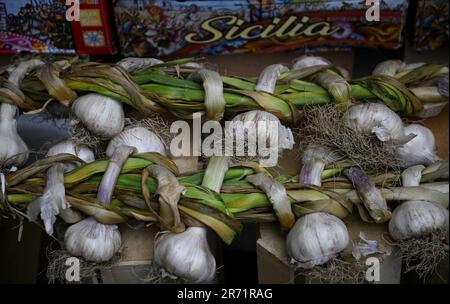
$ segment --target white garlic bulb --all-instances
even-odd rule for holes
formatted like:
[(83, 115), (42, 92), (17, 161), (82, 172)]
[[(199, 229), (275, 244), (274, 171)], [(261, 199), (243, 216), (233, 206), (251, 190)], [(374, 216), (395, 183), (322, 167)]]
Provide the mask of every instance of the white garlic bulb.
[[(262, 148), (268, 148), (275, 149), (280, 153), (285, 149), (292, 150), (294, 143), (294, 139), (291, 129), (283, 125), (276, 116), (268, 112), (260, 110), (253, 110), (236, 115), (231, 122), (226, 122), (225, 129), (225, 134), (227, 137), (235, 139), (236, 150), (248, 147), (250, 153), (250, 140), (253, 140), (252, 144), (255, 149), (257, 144), (258, 146), (257, 151), (253, 151), (258, 156), (262, 156)], [(260, 147), (258, 144), (258, 136), (260, 136), (265, 135), (266, 143), (266, 147)]]
[(374, 69), (372, 73), (372, 75), (382, 75), (394, 77), (398, 72), (399, 71), (405, 67), (405, 63), (403, 61), (394, 59), (392, 60), (388, 60), (378, 63), (376, 67)]
[(166, 149), (164, 144), (162, 140), (154, 133), (142, 127), (131, 127), (127, 128), (110, 140), (106, 152), (107, 156), (111, 157), (116, 148), (123, 145), (134, 147), (138, 153), (151, 152), (156, 152), (166, 156)]
[[(19, 135), (17, 131), (17, 122), (15, 118), (19, 109), (14, 104), (0, 103), (0, 165), (4, 167), (16, 166), (20, 167), (27, 161), (29, 153), (27, 145), (25, 143)], [(44, 64), (40, 59), (32, 59), (30, 60), (22, 61), (17, 65), (8, 70), (9, 72), (8, 81), (12, 83), (15, 87), (20, 88), (20, 85), (25, 76), (32, 70)]]
[(81, 121), (87, 129), (96, 135), (102, 138), (110, 138), (116, 135), (122, 131), (124, 127), (124, 113), (122, 104), (114, 99), (100, 94), (91, 93), (80, 97), (75, 100), (71, 107), (72, 111)]
[(15, 118), (17, 107), (3, 102), (0, 106), (0, 166), (8, 168), (9, 167), (14, 166), (18, 167), (23, 165), (27, 161), (29, 154), (28, 147), (19, 135), (17, 131), (17, 122)]
[(430, 165), (440, 159), (437, 155), (437, 151), (436, 147), (435, 138), (433, 132), (427, 128), (423, 126), (416, 124), (411, 124), (404, 128), (406, 133), (417, 135), (412, 140), (408, 142), (397, 148), (397, 153), (402, 162), (403, 167), (409, 167), (415, 165)]
[(389, 223), (389, 231), (391, 236), (396, 240), (403, 240), (413, 238), (417, 238), (425, 236), (437, 231), (446, 231), (449, 227), (449, 215), (448, 210), (436, 204), (425, 201), (409, 201), (404, 203), (403, 203), (394, 210), (392, 217)]
[(67, 251), (74, 256), (82, 256), (86, 261), (101, 262), (110, 260), (121, 247), (121, 237), (117, 225), (105, 225), (98, 222), (92, 218), (87, 218), (69, 227), (65, 234), (65, 246)]
[[(67, 223), (76, 223), (84, 218), (79, 212), (72, 209), (66, 199), (64, 181), (64, 173), (72, 169), (77, 165), (69, 163), (56, 163), (47, 170), (46, 183), (43, 195), (37, 198), (30, 203), (27, 208), (27, 216), (31, 221), (35, 221), (39, 214), (44, 224), (46, 232), (51, 236), (53, 233), (53, 226), (56, 220), (56, 216), (60, 215), (63, 220)], [(55, 145), (49, 149), (46, 156), (53, 156), (64, 153), (75, 155), (87, 163), (94, 161), (95, 159), (93, 152), (88, 148), (84, 146), (79, 146), (75, 144), (70, 140), (66, 140)]]
[(304, 215), (298, 219), (294, 226), (290, 231), (286, 239), (287, 252), (290, 257), (297, 262), (304, 268), (310, 268), (317, 265), (321, 265), (326, 263), (337, 256), (340, 252), (346, 248), (349, 242), (349, 233), (344, 223), (338, 218), (325, 212), (317, 212)]
[(346, 124), (351, 128), (357, 131), (367, 134), (375, 134), (380, 141), (392, 141), (401, 144), (410, 141), (413, 136), (406, 132), (401, 119), (399, 116), (385, 105), (380, 103), (365, 103), (352, 106), (344, 115), (343, 118)]
[(211, 282), (214, 278), (216, 270), (216, 262), (214, 257), (210, 250), (207, 240), (207, 229), (200, 227), (190, 227), (181, 233), (174, 233), (170, 232), (159, 235), (155, 243), (154, 252), (154, 259), (155, 263), (164, 268), (169, 272), (192, 283), (204, 283)]
[[(86, 163), (94, 162), (95, 158), (94, 153), (87, 146), (75, 144), (72, 140), (65, 140), (51, 147), (47, 152), (47, 156), (54, 156), (60, 154), (71, 154), (78, 157)], [(66, 163), (66, 172), (71, 170), (75, 168), (75, 164)]]

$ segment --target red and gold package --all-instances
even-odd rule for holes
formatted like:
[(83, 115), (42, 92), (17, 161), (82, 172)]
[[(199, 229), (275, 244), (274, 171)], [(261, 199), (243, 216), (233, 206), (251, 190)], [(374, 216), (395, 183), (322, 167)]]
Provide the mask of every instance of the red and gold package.
[(341, 47), (352, 46), (398, 48), (402, 43), (402, 33), (409, 1), (403, 0), (366, 1), (313, 1), (250, 0), (218, 1), (169, 1), (163, 0), (145, 1), (118, 0), (114, 6), (119, 40), (122, 54), (126, 56), (167, 56), (174, 55), (185, 56), (195, 54), (223, 54), (241, 52), (269, 52), (289, 50), (310, 47)]

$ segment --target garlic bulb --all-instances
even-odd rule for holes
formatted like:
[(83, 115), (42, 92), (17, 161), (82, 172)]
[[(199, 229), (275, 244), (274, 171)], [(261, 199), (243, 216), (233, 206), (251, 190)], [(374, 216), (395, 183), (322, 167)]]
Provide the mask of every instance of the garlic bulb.
[(87, 218), (71, 226), (66, 230), (65, 237), (65, 244), (66, 250), (75, 256), (82, 256), (86, 261), (101, 262), (110, 260), (121, 247), (121, 238), (117, 225), (106, 225), (99, 223), (94, 218)]
[(408, 167), (421, 164), (424, 165), (430, 165), (440, 159), (437, 155), (437, 152), (434, 135), (431, 130), (423, 126), (416, 124), (412, 124), (404, 127), (405, 133), (412, 134), (416, 135), (412, 140), (408, 142), (397, 148), (397, 153), (401, 160), (404, 167)]
[(379, 63), (375, 68), (372, 73), (372, 75), (382, 75), (394, 77), (399, 71), (405, 67), (405, 65), (403, 61), (393, 59), (395, 60), (387, 60)]
[(102, 138), (110, 138), (116, 135), (122, 131), (124, 127), (124, 115), (123, 108), (121, 103), (109, 97), (99, 94), (91, 93), (77, 98), (72, 105), (71, 110), (81, 121), (87, 129), (96, 135)]
[[(405, 202), (396, 208), (389, 223), (389, 231), (392, 237), (396, 240), (404, 240), (412, 238), (418, 238), (429, 235), (434, 232), (439, 232), (446, 231), (449, 226), (449, 219), (448, 210), (437, 204), (426, 201), (418, 201), (414, 200)], [(403, 186), (408, 187), (419, 186), (422, 177), (422, 173), (426, 168), (421, 165), (417, 165), (408, 168), (402, 172), (402, 182)], [(439, 191), (447, 191), (448, 183), (440, 186), (438, 182), (435, 189), (432, 184), (428, 184), (433, 189)]]
[(127, 128), (110, 140), (106, 150), (107, 157), (111, 157), (116, 148), (122, 145), (125, 145), (133, 147), (136, 149), (137, 153), (152, 152), (156, 152), (166, 156), (166, 150), (165, 145), (161, 139), (154, 133), (142, 127), (131, 127)]
[(406, 132), (401, 119), (399, 116), (385, 105), (380, 103), (365, 103), (352, 106), (344, 115), (343, 118), (346, 124), (353, 129), (368, 134), (375, 134), (380, 141), (392, 141), (399, 144), (405, 143), (409, 141), (413, 138), (413, 135)]
[(200, 227), (190, 227), (181, 233), (164, 233), (158, 236), (155, 243), (154, 252), (154, 259), (155, 263), (164, 268), (169, 272), (192, 283), (205, 283), (210, 282), (214, 279), (216, 268), (216, 262), (214, 257), (210, 250), (207, 240), (207, 229)]
[[(15, 118), (19, 109), (14, 104), (0, 103), (0, 144), (0, 166), (5, 167), (15, 166), (20, 167), (27, 161), (29, 153), (27, 145), (25, 143), (19, 135), (17, 131), (17, 122)], [(12, 85), (19, 89), (22, 80), (31, 70), (42, 65), (42, 61), (38, 59), (32, 59), (30, 60), (22, 61), (17, 66), (12, 68), (9, 73), (8, 80)]]
[[(64, 173), (74, 168), (76, 164), (62, 163), (56, 163), (47, 170), (47, 176), (45, 189), (43, 195), (35, 199), (28, 205), (27, 212), (27, 217), (34, 222), (39, 214), (44, 224), (46, 232), (51, 236), (53, 233), (53, 226), (58, 213), (66, 223), (74, 223), (79, 221), (83, 218), (80, 213), (70, 208), (70, 204), (66, 201), (64, 182)], [(81, 146), (75, 145), (71, 140), (66, 140), (55, 145), (47, 151), (47, 156), (54, 156), (63, 153), (75, 155), (87, 163), (94, 161), (95, 159), (93, 152), (85, 146)]]
[(325, 212), (317, 212), (304, 215), (303, 217), (299, 218), (288, 234), (286, 242), (288, 255), (297, 262), (304, 268), (311, 268), (317, 265), (321, 265), (326, 263), (337, 256), (340, 252), (346, 248), (349, 242), (349, 233), (344, 223), (338, 218)]
[(29, 153), (27, 145), (25, 143), (19, 135), (17, 131), (17, 122), (15, 118), (17, 107), (3, 102), (0, 106), (0, 166), (7, 168), (13, 166), (20, 167), (27, 161)]
[(394, 210), (392, 217), (389, 223), (389, 231), (391, 236), (396, 240), (404, 240), (412, 238), (417, 238), (425, 236), (437, 231), (446, 231), (449, 227), (449, 215), (448, 210), (436, 204), (425, 201), (409, 201), (404, 203), (403, 203)]
[(303, 153), (302, 158), (302, 168), (299, 177), (299, 183), (321, 186), (321, 176), (325, 168), (325, 166), (338, 160), (343, 157), (340, 154), (326, 147), (318, 145), (309, 145)]
[[(231, 122), (227, 122), (225, 128), (225, 135), (229, 138), (233, 138), (236, 145), (236, 153), (240, 156), (245, 156), (239, 154), (244, 154), (244, 147), (248, 147), (248, 154), (251, 156), (265, 157), (263, 149), (273, 149), (280, 153), (285, 149), (289, 150), (293, 148), (294, 142), (293, 135), (291, 129), (282, 125), (278, 118), (274, 115), (268, 112), (260, 110), (253, 110), (236, 115)], [(259, 146), (259, 138), (265, 139), (264, 143), (267, 145), (263, 147)], [(226, 147), (227, 149), (231, 147)]]
[[(94, 154), (91, 149), (83, 145), (76, 145), (73, 141), (69, 140), (65, 140), (51, 147), (47, 152), (47, 156), (54, 156), (60, 154), (71, 154), (78, 157), (86, 163), (94, 162), (95, 158)], [(69, 163), (65, 163), (65, 171), (67, 172), (73, 170), (78, 164)]]

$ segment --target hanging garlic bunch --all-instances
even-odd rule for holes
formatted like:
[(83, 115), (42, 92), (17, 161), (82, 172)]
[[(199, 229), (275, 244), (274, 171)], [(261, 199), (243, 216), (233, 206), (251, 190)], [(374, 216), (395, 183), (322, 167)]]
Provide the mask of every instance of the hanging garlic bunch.
[[(440, 205), (426, 201), (411, 200), (403, 203), (394, 210), (392, 217), (389, 223), (389, 231), (391, 236), (396, 240), (406, 240), (414, 238), (419, 238), (430, 235), (435, 232), (444, 232), (448, 230), (449, 226), (449, 211)], [(419, 186), (422, 175), (422, 172), (426, 167), (419, 165), (406, 169), (402, 174), (402, 182), (404, 186), (412, 187), (413, 186)]]
[(346, 248), (349, 242), (349, 233), (344, 223), (338, 218), (325, 212), (318, 212), (305, 215), (299, 218), (289, 233), (286, 240), (287, 252), (289, 256), (303, 268), (311, 268), (315, 266), (324, 264), (336, 257), (340, 252)]
[(375, 134), (379, 140), (385, 142), (390, 141), (397, 144), (402, 144), (406, 143), (412, 139), (415, 135), (406, 132), (401, 119), (396, 113), (389, 109), (386, 105), (379, 103), (364, 103), (362, 104), (354, 105), (344, 114), (343, 118), (346, 124), (353, 129), (366, 134)]
[[(0, 103), (0, 167), (22, 166), (27, 161), (29, 153), (27, 146), (17, 132), (17, 122), (15, 118), (18, 112), (18, 109), (12, 100), (12, 104), (6, 103)], [(42, 60), (32, 59), (20, 63), (9, 72), (8, 81), (9, 88), (5, 87), (0, 89), (7, 95), (11, 95), (19, 98), (23, 98), (13, 93), (20, 88), (20, 84), (23, 79), (30, 71), (43, 64)]]
[(122, 131), (124, 127), (124, 113), (122, 104), (114, 99), (100, 94), (91, 93), (77, 98), (73, 103), (71, 109), (75, 115), (83, 124), (86, 128), (94, 134), (102, 138), (108, 139), (116, 135)]
[(207, 239), (207, 229), (202, 227), (190, 227), (181, 233), (173, 233), (169, 232), (158, 235), (155, 243), (154, 252), (154, 259), (155, 263), (164, 268), (169, 272), (181, 278), (193, 283), (206, 283), (210, 282), (214, 279), (216, 268), (216, 261), (209, 247)]
[[(76, 211), (70, 208), (70, 205), (67, 201), (65, 196), (64, 173), (73, 169), (77, 165), (72, 163), (56, 163), (48, 169), (45, 189), (43, 195), (37, 198), (28, 205), (27, 214), (28, 218), (32, 221), (36, 220), (39, 214), (44, 223), (46, 232), (51, 236), (53, 233), (53, 225), (58, 214), (67, 223), (75, 223), (81, 220), (82, 216)], [(66, 140), (55, 145), (48, 151), (47, 156), (54, 156), (60, 154), (71, 154), (76, 156), (87, 163), (91, 162), (95, 160), (93, 152), (85, 146), (81, 146), (75, 145), (71, 140)]]
[(401, 160), (404, 167), (408, 167), (421, 164), (424, 165), (430, 165), (440, 159), (437, 155), (435, 139), (433, 132), (427, 128), (423, 126), (416, 124), (412, 124), (405, 127), (404, 129), (406, 133), (416, 135), (412, 140), (397, 148), (397, 153)]
[[(227, 122), (225, 128), (225, 136), (230, 139), (234, 139), (236, 150), (236, 155), (243, 156), (247, 153), (248, 156), (257, 156), (263, 163), (266, 156), (277, 156), (285, 149), (292, 150), (294, 143), (293, 135), (290, 128), (283, 126), (276, 116), (268, 112), (260, 110), (253, 110), (236, 115), (231, 122)], [(226, 149), (233, 148), (227, 146)], [(274, 167), (275, 164), (269, 165)]]
[[(140, 153), (149, 152), (157, 152), (165, 155), (164, 145), (160, 138), (153, 133), (141, 127), (131, 127), (116, 135), (110, 142), (107, 148), (107, 154), (109, 157), (109, 163), (100, 183), (97, 193), (97, 201), (108, 206), (111, 202), (118, 177), (125, 162), (131, 154), (138, 152)], [(121, 237), (117, 225), (102, 224), (91, 218), (87, 218), (70, 227), (66, 232), (65, 237), (65, 241), (66, 249), (73, 255), (80, 256), (89, 261), (99, 262), (111, 259), (121, 246)]]
[(330, 148), (318, 145), (309, 145), (303, 153), (302, 158), (302, 166), (299, 178), (299, 183), (321, 186), (321, 177), (326, 165), (333, 163), (342, 158), (342, 156), (338, 152), (330, 150)]

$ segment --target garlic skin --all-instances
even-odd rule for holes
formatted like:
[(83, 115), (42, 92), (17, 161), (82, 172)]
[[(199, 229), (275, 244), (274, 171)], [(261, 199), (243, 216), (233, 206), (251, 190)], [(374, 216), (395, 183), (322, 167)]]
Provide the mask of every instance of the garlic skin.
[(406, 133), (417, 135), (412, 140), (408, 142), (397, 148), (397, 153), (402, 162), (403, 167), (408, 167), (416, 165), (424, 165), (428, 166), (441, 159), (437, 154), (437, 150), (434, 135), (432, 131), (425, 127), (417, 124), (411, 124), (404, 128)]
[(323, 146), (317, 145), (309, 145), (303, 153), (302, 158), (302, 166), (301, 171), (299, 175), (299, 182), (304, 184), (308, 184), (312, 185), (321, 186), (321, 177), (324, 170), (327, 165), (334, 162), (338, 160), (343, 157), (339, 153), (328, 148)]
[(202, 227), (190, 227), (181, 233), (164, 233), (158, 236), (155, 243), (154, 252), (154, 260), (156, 264), (162, 267), (171, 273), (192, 283), (206, 283), (211, 282), (214, 278), (216, 270), (216, 262), (214, 257), (210, 250), (207, 240), (207, 229)]
[(71, 255), (83, 257), (86, 261), (99, 262), (109, 261), (120, 248), (122, 242), (120, 233), (116, 225), (105, 225), (98, 222), (92, 218), (87, 218), (71, 226), (66, 230), (65, 237), (65, 248)]
[(289, 233), (286, 240), (287, 252), (290, 257), (297, 262), (304, 268), (311, 268), (317, 265), (321, 265), (326, 263), (337, 256), (340, 252), (346, 248), (349, 242), (349, 233), (344, 223), (338, 218), (330, 214), (322, 212), (315, 212), (303, 216), (299, 218)]
[(402, 204), (395, 209), (393, 213), (392, 218), (389, 223), (389, 234), (396, 240), (404, 240), (412, 238), (419, 238), (430, 234), (437, 231), (446, 231), (449, 227), (449, 215), (448, 210), (436, 204), (425, 201), (409, 201)]
[(138, 70), (150, 67), (156, 65), (164, 63), (164, 62), (158, 59), (154, 58), (143, 58), (130, 57), (122, 59), (115, 64), (121, 67), (130, 73), (134, 72)]
[(287, 67), (280, 64), (272, 64), (274, 65), (270, 65), (263, 70), (259, 76), (258, 81), (255, 87), (255, 91), (261, 91), (273, 94), (275, 90), (277, 80), (282, 73), (290, 71)]
[(358, 166), (353, 166), (343, 171), (344, 175), (351, 181), (354, 187), (367, 210), (372, 218), (376, 223), (380, 223), (388, 221), (391, 217), (391, 213), (387, 205), (386, 199), (382, 195), (380, 190), (376, 188), (376, 186), (372, 179)]
[(422, 178), (422, 172), (425, 168), (425, 166), (421, 165), (417, 165), (406, 168), (401, 174), (402, 184), (402, 186), (407, 187), (415, 186), (419, 186)]
[(292, 67), (293, 70), (315, 66), (324, 66), (331, 65), (331, 62), (324, 58), (323, 57), (315, 56), (304, 55), (296, 60)]
[(71, 110), (81, 121), (87, 129), (99, 137), (109, 139), (121, 132), (124, 127), (124, 116), (123, 107), (121, 103), (109, 97), (98, 94), (92, 93), (80, 97), (75, 100), (72, 105)]
[(448, 105), (449, 101), (443, 101), (445, 102), (427, 103), (423, 103), (423, 109), (419, 112), (414, 114), (414, 118), (415, 117), (423, 119), (427, 118), (434, 117), (440, 114), (444, 108)]
[(3, 102), (0, 106), (0, 166), (8, 168), (12, 166), (20, 167), (27, 161), (29, 154), (28, 147), (19, 135), (17, 131), (17, 122), (15, 118), (17, 107)]
[[(63, 220), (67, 223), (76, 223), (84, 218), (79, 212), (72, 209), (67, 201), (65, 196), (64, 173), (73, 169), (77, 165), (69, 163), (56, 163), (47, 170), (46, 183), (43, 195), (33, 200), (27, 207), (27, 215), (30, 221), (35, 221), (39, 214), (44, 224), (46, 232), (51, 236), (53, 233), (53, 226), (56, 220), (56, 216), (60, 215)], [(77, 146), (71, 140), (66, 140), (55, 145), (49, 149), (46, 156), (54, 156), (63, 153), (71, 154), (77, 156), (87, 163), (94, 161), (95, 159), (93, 152), (88, 148), (84, 146)]]
[(368, 134), (375, 134), (380, 141), (392, 141), (395, 143), (402, 144), (410, 141), (413, 136), (408, 132), (406, 132), (401, 119), (399, 116), (385, 105), (380, 103), (364, 103), (362, 104), (354, 105), (344, 114), (343, 119), (349, 127), (360, 132)]
[(136, 148), (137, 153), (154, 152), (160, 153), (162, 155), (167, 155), (165, 146), (162, 140), (154, 133), (142, 127), (131, 127), (127, 128), (111, 139), (107, 147), (106, 152), (107, 157), (111, 157), (117, 147), (124, 145)]

